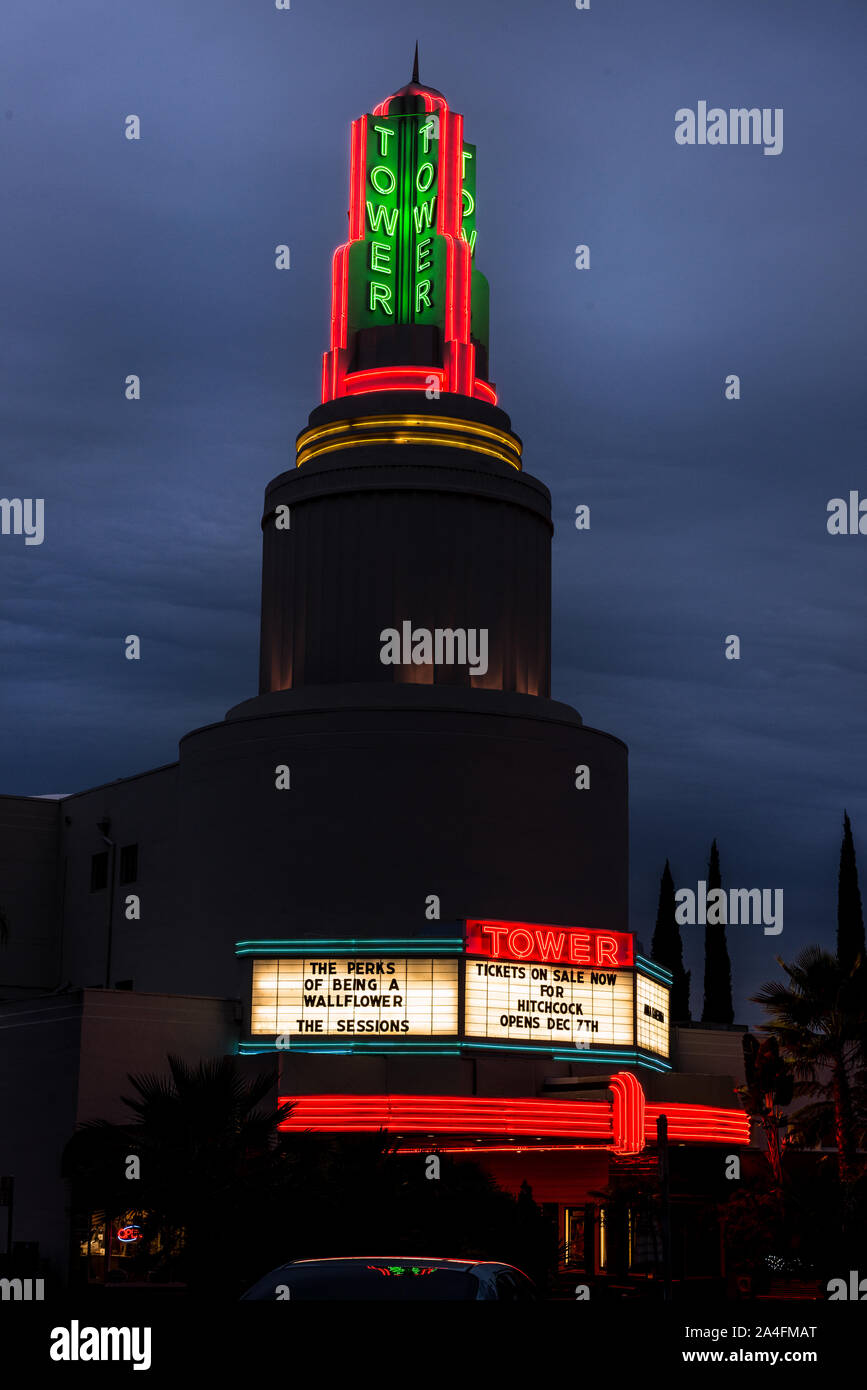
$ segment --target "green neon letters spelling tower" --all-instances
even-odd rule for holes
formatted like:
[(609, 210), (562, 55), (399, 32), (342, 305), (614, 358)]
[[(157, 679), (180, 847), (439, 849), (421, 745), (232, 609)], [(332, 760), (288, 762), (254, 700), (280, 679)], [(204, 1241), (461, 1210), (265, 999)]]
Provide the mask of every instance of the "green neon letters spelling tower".
[(476, 238), (476, 149), (463, 140), (463, 116), (451, 110), (441, 92), (419, 85), (417, 51), (412, 82), (351, 125), (349, 240), (334, 253), (330, 345), (323, 362), (322, 402), (375, 390), (411, 389), (448, 391), (496, 404), (494, 387), (488, 382), (488, 285), (473, 263)]

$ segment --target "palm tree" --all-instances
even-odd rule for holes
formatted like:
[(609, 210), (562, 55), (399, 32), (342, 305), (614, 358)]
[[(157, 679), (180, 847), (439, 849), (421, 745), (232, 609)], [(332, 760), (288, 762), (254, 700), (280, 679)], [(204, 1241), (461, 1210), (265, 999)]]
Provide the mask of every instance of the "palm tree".
[(766, 1008), (772, 1021), (760, 1031), (776, 1038), (796, 1077), (796, 1094), (820, 1098), (820, 1105), (806, 1106), (794, 1116), (794, 1136), (802, 1142), (815, 1141), (821, 1127), (816, 1124), (820, 1113), (825, 1116), (826, 1128), (832, 1123), (841, 1181), (851, 1182), (856, 1175), (857, 1129), (855, 1107), (859, 1070), (863, 1065), (867, 1021), (863, 975), (857, 967), (842, 967), (837, 958), (815, 945), (803, 949), (790, 966), (778, 957), (789, 983), (767, 982), (752, 999)]
[[(249, 1247), (258, 1222), (267, 1223), (267, 1209), (288, 1174), (287, 1154), (277, 1140), (279, 1123), (292, 1110), (292, 1103), (262, 1105), (276, 1083), (275, 1071), (245, 1080), (234, 1056), (189, 1065), (176, 1056), (168, 1056), (169, 1075), (130, 1075), (128, 1079), (136, 1095), (121, 1098), (135, 1118), (121, 1126), (98, 1120), (80, 1126), (64, 1154), (64, 1173), (72, 1180), (75, 1205), (80, 1209), (104, 1211), (107, 1229), (111, 1218), (133, 1209), (140, 1211), (146, 1236), (158, 1236), (163, 1252), (180, 1253), (189, 1283), (194, 1286), (235, 1268), (232, 1256)], [(131, 1158), (137, 1158), (141, 1176), (131, 1181), (128, 1174)]]
[(779, 1042), (776, 1036), (768, 1036), (761, 1041), (748, 1031), (742, 1040), (746, 1085), (737, 1088), (746, 1112), (763, 1128), (766, 1138), (768, 1158), (777, 1188), (782, 1187), (783, 1177), (781, 1131), (790, 1123), (783, 1112), (794, 1096), (794, 1080), (791, 1069), (779, 1052)]

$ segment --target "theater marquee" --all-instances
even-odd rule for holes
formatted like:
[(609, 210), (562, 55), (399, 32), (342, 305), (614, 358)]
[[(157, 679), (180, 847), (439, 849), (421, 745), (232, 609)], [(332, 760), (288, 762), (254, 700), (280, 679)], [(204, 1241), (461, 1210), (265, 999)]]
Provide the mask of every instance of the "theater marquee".
[(253, 961), (252, 1033), (310, 1036), (383, 1036), (416, 1037), (455, 1036), (458, 1025), (458, 961), (449, 959), (377, 957), (327, 957), (323, 954), (302, 959)]
[(251, 1030), (253, 1038), (280, 1038), (302, 1050), (334, 1050), (341, 1042), (350, 1047), (411, 1046), (461, 1052), (474, 1046), (540, 1049), (562, 1056), (567, 1048), (621, 1057), (632, 1051), (666, 1059), (669, 1055), (669, 974), (656, 964), (634, 954), (632, 935), (520, 922), (469, 920), (461, 936), (427, 940), (239, 942), (237, 954), (253, 956)]

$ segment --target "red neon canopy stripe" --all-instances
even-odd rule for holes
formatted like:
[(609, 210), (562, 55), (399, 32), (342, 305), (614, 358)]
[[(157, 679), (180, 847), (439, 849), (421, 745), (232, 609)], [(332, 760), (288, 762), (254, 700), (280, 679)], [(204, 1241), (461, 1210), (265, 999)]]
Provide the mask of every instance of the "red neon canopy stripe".
[(294, 1110), (279, 1128), (287, 1133), (312, 1129), (330, 1132), (371, 1132), (381, 1128), (392, 1133), (418, 1133), (596, 1140), (617, 1153), (640, 1153), (647, 1140), (655, 1139), (657, 1115), (668, 1116), (670, 1138), (676, 1142), (749, 1144), (751, 1122), (742, 1110), (673, 1103), (646, 1105), (643, 1089), (635, 1075), (624, 1071), (606, 1080), (600, 1076), (600, 1086), (609, 1086), (613, 1102), (534, 1098), (396, 1095), (323, 1095), (280, 1098), (294, 1101)]

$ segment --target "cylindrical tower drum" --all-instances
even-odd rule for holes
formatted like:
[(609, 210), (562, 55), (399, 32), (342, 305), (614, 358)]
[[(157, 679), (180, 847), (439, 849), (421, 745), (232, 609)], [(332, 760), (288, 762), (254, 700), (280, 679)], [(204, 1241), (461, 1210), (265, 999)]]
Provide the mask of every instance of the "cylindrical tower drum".
[[(484, 403), (453, 395), (407, 401), (407, 392), (339, 399), (314, 411), (298, 443), (298, 467), (277, 477), (267, 488), (264, 521), (260, 692), (359, 682), (454, 685), (546, 696), (550, 686), (550, 495), (542, 483), (520, 471), (520, 444), (505, 413)], [(476, 663), (454, 661), (466, 632), (484, 635)], [(387, 631), (400, 633), (402, 661), (384, 664)], [(439, 660), (433, 635), (429, 661), (413, 632), (459, 634), (440, 641)]]

